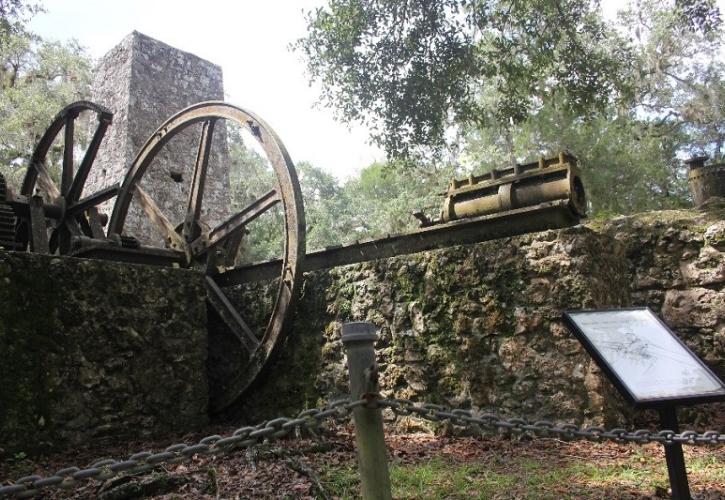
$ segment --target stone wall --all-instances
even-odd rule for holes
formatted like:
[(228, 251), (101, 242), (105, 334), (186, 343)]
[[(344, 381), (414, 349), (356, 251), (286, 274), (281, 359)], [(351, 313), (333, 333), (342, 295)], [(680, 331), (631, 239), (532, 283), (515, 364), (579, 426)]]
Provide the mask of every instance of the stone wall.
[(109, 437), (140, 437), (196, 428), (207, 423), (207, 383), (206, 372), (207, 344), (205, 291), (201, 275), (189, 271), (0, 251), (0, 454), (21, 451), (31, 453)]
[[(652, 416), (631, 411), (561, 321), (562, 310), (643, 305), (652, 307), (718, 375), (725, 378), (725, 221), (725, 206), (714, 203), (703, 212), (692, 210), (655, 212), (598, 223), (378, 261), (308, 274), (295, 325), (267, 379), (230, 413), (253, 421), (270, 414), (282, 403), (290, 411), (347, 393), (347, 374), (340, 336), (342, 322), (364, 320), (373, 322), (382, 329), (378, 349), (383, 394), (533, 418), (550, 418), (609, 425), (635, 424)], [(704, 425), (723, 415), (723, 406), (711, 404), (681, 414), (686, 423)]]
[[(307, 274), (292, 330), (257, 386), (224, 416), (253, 423), (268, 417), (293, 413), (347, 393), (347, 371), (340, 336), (342, 323), (367, 319), (381, 328), (378, 352), (383, 394), (513, 415), (608, 425), (636, 425), (648, 415), (633, 414), (562, 323), (561, 311), (569, 309), (648, 305), (663, 317), (720, 377), (725, 376), (725, 205), (713, 203), (704, 211), (687, 210), (649, 213), (579, 226), (321, 271)], [(207, 323), (203, 277), (199, 272), (26, 254), (0, 253), (0, 445), (7, 451), (53, 448), (86, 439), (152, 435), (189, 430), (206, 423), (208, 394), (213, 392), (221, 364), (237, 342), (214, 323)], [(275, 295), (260, 284), (229, 293), (252, 327), (263, 328), (267, 319), (262, 302), (269, 308)], [(723, 405), (710, 405), (680, 414), (685, 424), (701, 429), (723, 417)]]
[[(113, 122), (98, 154), (86, 186), (86, 192), (91, 193), (117, 182), (122, 182), (135, 156), (156, 129), (170, 117), (188, 106), (203, 101), (224, 99), (222, 68), (196, 56), (179, 50), (140, 33), (134, 31), (103, 57), (96, 68), (92, 90), (92, 100), (107, 107), (114, 113)], [(183, 220), (202, 124), (195, 124), (171, 140), (161, 151), (149, 168), (141, 184), (171, 221), (177, 223)], [(206, 184), (202, 219), (212, 227), (227, 219), (230, 205), (229, 166), (225, 126), (216, 126)], [(148, 222), (148, 217), (133, 202), (123, 232), (135, 236), (143, 242), (163, 246), (163, 240)], [(102, 209), (110, 215), (112, 203), (108, 202)]]
[(616, 219), (599, 229), (623, 244), (628, 266), (632, 303), (646, 305), (659, 312), (670, 327), (677, 331), (689, 346), (700, 352), (704, 359), (721, 377), (725, 375), (725, 253), (725, 212), (719, 202), (713, 200), (703, 212), (689, 210), (658, 212)]

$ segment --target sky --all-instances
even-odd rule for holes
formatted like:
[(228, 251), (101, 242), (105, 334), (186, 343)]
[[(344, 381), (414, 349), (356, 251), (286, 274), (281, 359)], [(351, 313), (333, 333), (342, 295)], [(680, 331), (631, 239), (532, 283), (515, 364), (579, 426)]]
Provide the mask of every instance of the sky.
[(359, 126), (350, 127), (335, 120), (331, 111), (315, 104), (320, 94), (318, 88), (310, 88), (301, 56), (289, 50), (288, 45), (305, 34), (306, 23), (303, 12), (322, 4), (322, 0), (247, 0), (230, 1), (214, 0), (134, 0), (112, 1), (88, 0), (42, 0), (46, 13), (39, 14), (30, 22), (30, 29), (45, 38), (56, 40), (77, 39), (94, 59), (99, 59), (134, 29), (177, 48), (194, 54), (221, 66), (224, 74), (225, 100), (254, 112), (272, 126), (285, 144), (294, 162), (308, 161), (343, 180), (350, 178), (372, 162), (384, 158), (383, 151), (369, 144), (367, 131)]

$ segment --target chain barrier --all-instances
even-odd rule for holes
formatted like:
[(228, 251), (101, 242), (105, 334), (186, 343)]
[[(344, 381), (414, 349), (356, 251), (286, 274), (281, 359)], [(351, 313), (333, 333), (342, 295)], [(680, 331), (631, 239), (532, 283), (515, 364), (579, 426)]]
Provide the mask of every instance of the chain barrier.
[(26, 498), (38, 494), (42, 489), (51, 488), (70, 489), (90, 479), (106, 480), (124, 472), (132, 474), (149, 471), (163, 464), (176, 464), (190, 459), (197, 454), (211, 455), (226, 454), (240, 448), (249, 448), (265, 440), (287, 436), (297, 430), (311, 430), (327, 419), (340, 420), (349, 417), (353, 409), (359, 406), (390, 409), (396, 416), (412, 416), (433, 422), (448, 422), (455, 426), (465, 428), (480, 434), (485, 430), (502, 430), (507, 432), (547, 437), (557, 436), (566, 440), (584, 439), (597, 442), (609, 440), (621, 443), (629, 442), (641, 444), (653, 442), (662, 444), (713, 445), (725, 445), (725, 433), (710, 431), (699, 433), (695, 431), (674, 432), (670, 430), (653, 431), (646, 429), (630, 431), (620, 428), (608, 430), (601, 427), (581, 427), (573, 423), (557, 424), (547, 420), (540, 420), (532, 423), (522, 418), (501, 418), (489, 413), (477, 414), (469, 410), (459, 409), (428, 403), (416, 403), (406, 399), (392, 398), (381, 399), (368, 394), (365, 399), (355, 401), (341, 400), (331, 403), (326, 408), (304, 410), (295, 418), (276, 418), (255, 426), (242, 427), (225, 437), (218, 435), (207, 436), (193, 444), (173, 444), (160, 453), (142, 452), (134, 454), (125, 460), (104, 459), (96, 462), (84, 469), (76, 467), (66, 467), (47, 477), (32, 475), (20, 478), (13, 484), (0, 487), (0, 497), (11, 496)]
[(583, 427), (570, 423), (558, 425), (548, 420), (540, 420), (532, 423), (522, 418), (512, 418), (504, 419), (492, 414), (485, 413), (477, 415), (470, 410), (456, 409), (429, 403), (416, 403), (405, 399), (391, 398), (389, 399), (380, 399), (373, 403), (383, 408), (388, 408), (397, 416), (413, 416), (433, 422), (450, 422), (453, 426), (462, 427), (480, 433), (484, 430), (501, 430), (519, 434), (528, 433), (543, 437), (557, 436), (567, 440), (584, 439), (597, 442), (609, 440), (621, 443), (627, 442), (643, 444), (653, 442), (664, 444), (712, 445), (725, 444), (725, 433), (710, 431), (699, 433), (695, 431), (685, 431), (678, 433), (669, 430), (653, 431), (646, 429), (630, 431), (620, 428), (606, 430), (601, 427)]
[(142, 452), (134, 454), (125, 460), (105, 459), (97, 461), (86, 468), (66, 467), (47, 477), (32, 475), (20, 478), (13, 484), (0, 487), (0, 497), (14, 496), (19, 499), (33, 496), (47, 488), (71, 489), (90, 479), (107, 480), (123, 472), (131, 474), (149, 471), (163, 464), (176, 464), (190, 459), (195, 455), (209, 455), (226, 454), (241, 448), (248, 448), (267, 440), (287, 436), (298, 430), (314, 430), (322, 422), (329, 419), (338, 420), (347, 418), (355, 407), (365, 405), (365, 400), (351, 402), (345, 399), (331, 403), (327, 407), (304, 410), (295, 418), (282, 417), (270, 420), (256, 426), (241, 427), (228, 436), (213, 435), (205, 437), (193, 444), (180, 443), (171, 445), (160, 453)]

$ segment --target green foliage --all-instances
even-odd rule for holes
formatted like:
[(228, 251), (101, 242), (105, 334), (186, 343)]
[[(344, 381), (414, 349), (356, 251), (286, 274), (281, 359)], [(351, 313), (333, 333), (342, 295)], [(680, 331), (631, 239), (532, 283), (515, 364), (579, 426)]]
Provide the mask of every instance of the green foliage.
[[(227, 128), (227, 141), (230, 157), (230, 192), (232, 213), (237, 212), (248, 206), (276, 185), (276, 178), (266, 158), (245, 144), (240, 130), (231, 126)], [(243, 239), (238, 258), (239, 262), (252, 262), (279, 257), (282, 253), (284, 241), (284, 217), (279, 205), (272, 208), (250, 224), (248, 232)]]
[(635, 94), (630, 109), (645, 120), (648, 128), (645, 132), (656, 138), (665, 138), (679, 135), (682, 139), (680, 150), (690, 154), (706, 152), (716, 160), (723, 159), (725, 138), (725, 68), (721, 54), (723, 35), (719, 22), (703, 21), (712, 28), (705, 31), (692, 28), (692, 22), (683, 21), (681, 10), (653, 0), (646, 0), (620, 14), (620, 27), (631, 41), (634, 48), (635, 62), (632, 78)]
[(699, 31), (705, 33), (711, 32), (719, 29), (722, 23), (721, 14), (718, 8), (715, 0), (676, 0), (675, 5), (677, 14), (682, 24), (688, 27), (692, 31)]
[[(15, 184), (23, 173), (34, 147), (56, 114), (69, 103), (89, 97), (92, 65), (90, 57), (76, 41), (62, 43), (46, 41), (24, 29), (23, 23), (39, 9), (35, 6), (15, 1), (0, 3), (0, 10), (4, 25), (11, 28), (3, 30), (0, 39), (0, 170)], [(80, 125), (77, 130), (80, 144), (88, 131)]]
[(437, 216), (443, 200), (440, 195), (458, 171), (453, 163), (436, 164), (422, 163), (401, 165), (398, 161), (389, 163), (375, 163), (364, 169), (358, 178), (352, 179), (345, 184), (344, 191), (349, 201), (348, 215), (351, 221), (352, 233), (346, 235), (346, 241), (365, 238), (381, 237), (387, 234), (404, 232), (418, 227), (418, 222), (411, 214), (422, 209), (427, 215)]
[(307, 249), (314, 249), (322, 248), (340, 243), (340, 238), (351, 233), (353, 228), (350, 219), (347, 215), (349, 208), (349, 197), (334, 176), (306, 162), (302, 162), (297, 165), (297, 171), (303, 195), (307, 232)]
[(34, 2), (28, 2), (24, 0), (0, 0), (0, 41), (9, 34), (14, 34), (24, 30), (24, 24), (35, 14), (43, 10), (41, 6)]
[[(443, 201), (440, 195), (454, 176), (462, 174), (452, 162), (437, 165), (422, 162), (403, 166), (395, 162), (373, 164), (364, 169), (359, 176), (341, 184), (334, 176), (306, 162), (296, 164), (305, 209), (307, 248), (313, 250), (366, 238), (374, 238), (415, 229), (419, 224), (412, 214), (422, 209), (430, 216), (437, 216)], [(231, 159), (230, 172), (232, 208), (237, 211), (250, 204), (277, 182), (266, 159), (244, 143), (240, 134), (229, 128), (228, 141)], [(280, 256), (284, 228), (282, 212), (271, 210), (249, 225), (250, 232), (244, 239), (242, 260), (248, 262), (268, 259)]]
[[(392, 156), (407, 155), (413, 146), (442, 146), (450, 121), (460, 124), (510, 123), (522, 121), (549, 96), (561, 96), (569, 109), (582, 114), (607, 106), (612, 94), (625, 90), (624, 72), (630, 59), (616, 32), (608, 30), (598, 15), (596, 5), (586, 0), (539, 0), (527, 2), (484, 0), (442, 0), (427, 2), (412, 0), (397, 2), (350, 0), (334, 0), (308, 15), (308, 35), (297, 42), (296, 48), (304, 54), (311, 78), (323, 84), (323, 102), (337, 110), (344, 120), (363, 120), (373, 131), (375, 139)], [(479, 99), (483, 88), (493, 88), (497, 97), (488, 103)]]
[[(348, 198), (336, 179), (331, 175), (306, 162), (301, 162), (296, 167), (303, 197), (307, 230), (307, 248), (319, 248), (339, 243), (340, 236), (351, 233)], [(238, 128), (228, 127), (227, 133), (230, 156), (230, 176), (232, 211), (238, 211), (252, 203), (276, 184), (276, 179), (267, 159), (246, 144)], [(275, 258), (281, 255), (284, 239), (284, 218), (280, 205), (267, 212), (249, 225), (249, 232), (244, 238), (239, 260), (249, 262)]]
[[(712, 0), (639, 1), (627, 8), (613, 25), (603, 22), (596, 2), (582, 0), (521, 2), (487, 0), (392, 1), (335, 0), (308, 15), (308, 34), (295, 45), (305, 55), (311, 77), (323, 83), (322, 101), (337, 110), (341, 119), (364, 121), (391, 156), (410, 156), (412, 152), (439, 147), (457, 137), (462, 147), (463, 170), (477, 173), (569, 149), (579, 158), (594, 214), (638, 212), (643, 210), (678, 207), (689, 202), (683, 158), (705, 153), (716, 161), (725, 159), (725, 65), (722, 61), (722, 24), (719, 10)], [(365, 179), (351, 181), (345, 188), (357, 210), (352, 225), (356, 233), (378, 235), (411, 227), (399, 215), (426, 196), (407, 186), (391, 194), (391, 183), (372, 167), (362, 174), (383, 180), (380, 188), (365, 190)], [(423, 178), (431, 162), (419, 162), (417, 176)], [(392, 163), (387, 169), (401, 169), (400, 163)]]
[[(549, 156), (559, 151), (570, 151), (578, 158), (587, 194), (594, 215), (605, 213), (630, 213), (653, 209), (675, 208), (685, 205), (688, 200), (686, 174), (677, 153), (686, 139), (681, 132), (659, 137), (647, 133), (649, 124), (632, 116), (603, 116), (585, 122), (553, 106), (546, 106), (513, 130), (513, 153), (519, 160), (535, 160), (537, 156)], [(500, 139), (499, 131), (491, 129), (470, 130), (468, 145), (464, 158), (467, 164), (476, 165), (476, 170), (486, 171), (508, 164), (508, 151)]]

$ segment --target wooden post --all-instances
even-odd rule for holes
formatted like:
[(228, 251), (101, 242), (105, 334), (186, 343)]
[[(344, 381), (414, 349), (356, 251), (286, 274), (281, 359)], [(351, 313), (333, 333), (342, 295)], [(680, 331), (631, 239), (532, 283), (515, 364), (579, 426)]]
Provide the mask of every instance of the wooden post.
[[(387, 459), (387, 452), (384, 436), (382, 413), (381, 408), (358, 406), (353, 411), (359, 468), (361, 479), (362, 498), (367, 500), (392, 499)], [(362, 399), (366, 393), (377, 393), (377, 365), (375, 359), (374, 343), (377, 339), (376, 328), (373, 324), (365, 322), (345, 323), (342, 328), (342, 339), (347, 355), (350, 380), (350, 400), (355, 401)]]

